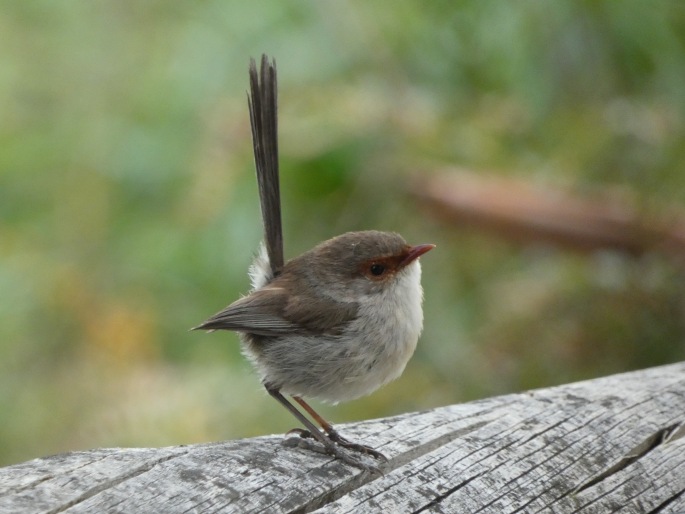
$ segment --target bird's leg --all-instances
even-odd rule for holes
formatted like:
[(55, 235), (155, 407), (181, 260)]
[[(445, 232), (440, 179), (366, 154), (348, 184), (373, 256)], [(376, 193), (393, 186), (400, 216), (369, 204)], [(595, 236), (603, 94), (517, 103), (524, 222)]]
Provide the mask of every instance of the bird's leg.
[[(326, 452), (350, 465), (372, 473), (380, 474), (380, 470), (374, 466), (370, 466), (340, 450), (331, 437), (324, 434), (292, 404), (282, 395), (278, 389), (267, 388), (268, 393), (280, 403), (306, 427), (307, 431), (297, 432), (302, 436), (303, 432), (307, 434), (305, 437), (312, 437), (321, 443), (325, 447)], [(314, 447), (308, 446), (310, 450), (317, 451)]]
[[(293, 396), (293, 399), (304, 408), (321, 427), (327, 435), (330, 440), (348, 449), (369, 455), (379, 460), (387, 462), (389, 460), (383, 454), (370, 447), (349, 441), (338, 433), (331, 424), (316, 412), (305, 400), (298, 396)], [(307, 437), (307, 433), (299, 432), (300, 437)]]

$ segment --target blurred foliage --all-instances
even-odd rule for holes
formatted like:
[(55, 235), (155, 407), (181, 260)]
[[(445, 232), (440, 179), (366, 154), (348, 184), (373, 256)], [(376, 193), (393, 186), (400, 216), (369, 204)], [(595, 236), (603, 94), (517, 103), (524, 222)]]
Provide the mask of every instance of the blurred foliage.
[(189, 329), (249, 289), (246, 271), (261, 234), (245, 95), (248, 58), (274, 54), (279, 66), (282, 173), (286, 253), (292, 256), (328, 237), (349, 230), (375, 228), (400, 231), (409, 241), (437, 243), (438, 248), (424, 259), (426, 329), (416, 354), (401, 379), (363, 400), (322, 410), (336, 421), (375, 417), (680, 360), (685, 356), (685, 293), (683, 268), (654, 254), (636, 260), (618, 254), (572, 255), (547, 246), (516, 246), (490, 236), (438, 223), (406, 199), (407, 176), (453, 165), (591, 192), (611, 185), (635, 193), (646, 216), (685, 202), (685, 6), (679, 2), (528, 1), (505, 3), (490, 0), (383, 3), (379, 2), (232, 1), (56, 2), (30, 0), (4, 3), (0, 16), (0, 407), (0, 465), (54, 452), (98, 446), (179, 444), (285, 431), (295, 422), (263, 392), (241, 356), (235, 335), (188, 333)]

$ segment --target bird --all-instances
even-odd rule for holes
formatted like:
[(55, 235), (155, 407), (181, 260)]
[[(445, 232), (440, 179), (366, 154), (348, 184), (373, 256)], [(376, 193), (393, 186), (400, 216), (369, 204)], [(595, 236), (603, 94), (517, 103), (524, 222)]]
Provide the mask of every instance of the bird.
[[(312, 398), (335, 404), (365, 396), (400, 376), (414, 352), (423, 327), (421, 272), (420, 257), (436, 246), (432, 244), (409, 245), (398, 233), (373, 230), (348, 232), (329, 239), (285, 263), (282, 233), (277, 131), (277, 86), (276, 63), (263, 54), (259, 71), (254, 59), (250, 59), (248, 104), (265, 238), (249, 270), (251, 291), (198, 325), (193, 330), (227, 330), (239, 333), (243, 353), (255, 369), (266, 391), (298, 419), (306, 429), (294, 429), (300, 440), (314, 440), (323, 445), (323, 451), (358, 468), (374, 471), (379, 468), (365, 464), (351, 453), (368, 455), (380, 461), (388, 461), (384, 455), (371, 447), (349, 441), (311, 407), (305, 398)], [(318, 427), (285, 396), (290, 396), (316, 423)], [(304, 448), (317, 449), (310, 445), (300, 444)]]

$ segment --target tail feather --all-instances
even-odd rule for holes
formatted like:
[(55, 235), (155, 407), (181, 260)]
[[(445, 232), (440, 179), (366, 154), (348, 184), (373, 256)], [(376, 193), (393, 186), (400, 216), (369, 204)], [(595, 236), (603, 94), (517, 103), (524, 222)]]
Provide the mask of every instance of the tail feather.
[(250, 62), (249, 72), (250, 80), (250, 92), (248, 96), (248, 105), (250, 114), (256, 170), (264, 229), (265, 243), (272, 275), (277, 276), (282, 268), (284, 261), (280, 196), (277, 130), (277, 80), (275, 59), (270, 63), (266, 55), (262, 55), (259, 73), (254, 58)]

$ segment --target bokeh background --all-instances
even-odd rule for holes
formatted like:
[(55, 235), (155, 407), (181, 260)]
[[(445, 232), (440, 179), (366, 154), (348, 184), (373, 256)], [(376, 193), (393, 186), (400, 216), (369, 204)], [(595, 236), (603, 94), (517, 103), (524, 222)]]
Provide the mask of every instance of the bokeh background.
[(400, 231), (410, 242), (433, 242), (439, 247), (424, 258), (425, 332), (402, 378), (367, 398), (321, 410), (335, 422), (383, 416), (682, 360), (685, 356), (685, 268), (678, 256), (657, 250), (632, 255), (610, 248), (581, 252), (533, 240), (514, 240), (436, 217), (412, 196), (411, 183), (451, 169), (568, 191), (582, 198), (608, 189), (622, 191), (643, 220), (670, 218), (676, 231), (685, 202), (685, 9), (683, 2), (474, 1), (238, 1), (60, 2), (29, 0), (3, 3), (0, 15), (0, 466), (60, 451), (111, 446), (155, 446), (218, 440), (287, 431), (295, 421), (264, 393), (241, 355), (235, 334), (187, 331), (249, 289), (246, 270), (262, 236), (246, 103), (248, 58), (265, 52), (276, 57), (279, 71), (282, 187), (286, 252), (289, 257), (343, 231), (373, 228)]

